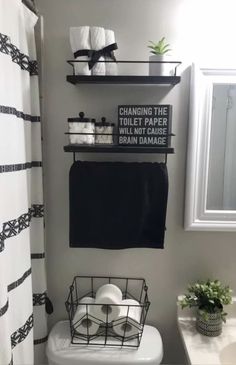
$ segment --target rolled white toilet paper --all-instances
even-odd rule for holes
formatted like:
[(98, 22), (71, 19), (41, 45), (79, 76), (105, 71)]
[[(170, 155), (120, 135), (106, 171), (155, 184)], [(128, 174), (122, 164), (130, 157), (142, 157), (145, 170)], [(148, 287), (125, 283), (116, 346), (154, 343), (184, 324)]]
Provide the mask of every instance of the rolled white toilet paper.
[[(82, 26), (80, 27), (71, 27), (70, 30), (70, 42), (72, 50), (73, 54), (74, 53), (80, 50), (89, 50), (91, 49), (90, 40), (90, 27), (88, 26)], [(88, 62), (90, 57), (86, 56), (80, 56), (74, 59), (86, 62), (75, 62), (74, 65), (75, 74), (78, 75), (91, 75), (91, 70), (89, 70)]]
[(104, 322), (105, 322), (109, 323), (118, 318), (118, 317), (120, 313), (120, 308), (119, 304), (121, 303), (122, 299), (122, 293), (120, 289), (115, 285), (111, 284), (105, 284), (98, 289), (96, 294), (95, 303), (96, 305), (93, 306), (92, 310), (95, 317)]
[(131, 299), (126, 299), (121, 302), (122, 306), (120, 306), (120, 313), (117, 320), (113, 323), (113, 329), (116, 334), (123, 337), (125, 336), (126, 337), (138, 335), (140, 332), (140, 320), (142, 311), (142, 307), (140, 306), (139, 302), (136, 301)]
[[(90, 30), (90, 37), (91, 49), (97, 51), (103, 49), (105, 46), (105, 29), (101, 27), (91, 27)], [(92, 75), (105, 75), (106, 71), (105, 63), (103, 62), (99, 62), (95, 64), (92, 69)], [(103, 61), (105, 60), (104, 57), (100, 57), (99, 61)]]
[(93, 306), (92, 306), (88, 304), (92, 304), (96, 301), (93, 298), (89, 297), (84, 297), (79, 303), (76, 312), (72, 321), (73, 324), (76, 331), (77, 332), (86, 335), (94, 335), (98, 331), (99, 325), (93, 321), (94, 317), (93, 319), (91, 312)]
[[(112, 58), (108, 57), (106, 57), (106, 61), (112, 61), (114, 62), (111, 62), (105, 63), (106, 67), (106, 75), (117, 75), (118, 71), (117, 70), (117, 63), (115, 63)], [(113, 30), (105, 30), (105, 46), (108, 46), (114, 43), (115, 43), (115, 35)]]

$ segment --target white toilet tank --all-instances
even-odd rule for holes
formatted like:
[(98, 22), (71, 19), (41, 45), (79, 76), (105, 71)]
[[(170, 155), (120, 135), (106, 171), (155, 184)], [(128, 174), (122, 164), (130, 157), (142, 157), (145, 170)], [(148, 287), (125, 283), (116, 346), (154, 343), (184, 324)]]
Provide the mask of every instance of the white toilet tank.
[(161, 337), (159, 331), (155, 328), (151, 326), (145, 325), (140, 345), (138, 348), (94, 346), (80, 345), (75, 345), (71, 344), (70, 330), (68, 321), (60, 321), (52, 329), (49, 336), (46, 350), (49, 363), (49, 365), (157, 365), (161, 363), (163, 356), (163, 346)]

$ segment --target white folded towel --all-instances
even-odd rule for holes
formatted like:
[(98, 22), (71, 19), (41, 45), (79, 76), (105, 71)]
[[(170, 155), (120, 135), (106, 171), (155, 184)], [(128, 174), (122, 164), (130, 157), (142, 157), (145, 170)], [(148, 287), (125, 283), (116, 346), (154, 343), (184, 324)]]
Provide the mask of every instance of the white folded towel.
[[(90, 40), (90, 27), (88, 26), (81, 26), (79, 27), (71, 27), (70, 30), (70, 42), (72, 50), (73, 54), (74, 53), (79, 50), (86, 50), (91, 49)], [(87, 56), (81, 56), (76, 58), (76, 60), (84, 61), (86, 62), (80, 63), (74, 63), (74, 68), (76, 76), (77, 75), (91, 75), (91, 70), (89, 70), (88, 63), (89, 57)]]
[[(90, 27), (90, 37), (91, 49), (94, 50), (100, 50), (105, 47), (105, 32), (104, 28), (100, 27)], [(92, 74), (95, 75), (105, 75), (106, 71), (105, 63), (103, 62), (99, 62), (95, 64), (92, 69)], [(103, 61), (105, 60), (104, 57), (100, 57), (99, 61)]]
[[(105, 46), (108, 46), (114, 43), (115, 43), (115, 36), (114, 31), (110, 30), (105, 30)], [(117, 64), (113, 62), (109, 63), (106, 63), (106, 75), (117, 75)], [(106, 61), (110, 61), (109, 60), (113, 61), (112, 58), (108, 57), (106, 57)]]

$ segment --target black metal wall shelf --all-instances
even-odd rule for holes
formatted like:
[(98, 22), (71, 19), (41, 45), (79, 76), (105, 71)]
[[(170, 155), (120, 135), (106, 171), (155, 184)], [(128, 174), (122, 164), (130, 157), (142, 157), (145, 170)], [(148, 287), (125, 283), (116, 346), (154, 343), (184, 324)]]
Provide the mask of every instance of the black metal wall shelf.
[(133, 84), (140, 85), (144, 84), (149, 85), (175, 85), (179, 83), (181, 79), (180, 76), (135, 76), (129, 75), (107, 76), (109, 75), (101, 76), (96, 76), (90, 75), (92, 76), (80, 75), (68, 75), (66, 80), (70, 83), (74, 84)]
[[(86, 61), (74, 60), (68, 60), (67, 63), (73, 67), (73, 75), (67, 75), (67, 81), (73, 84), (119, 84), (154, 85), (166, 85), (173, 86), (177, 84), (181, 81), (181, 77), (176, 75), (177, 73), (177, 67), (182, 63), (179, 61), (147, 61), (117, 60), (116, 63), (125, 64), (143, 64), (158, 63), (173, 64), (173, 76), (160, 76), (138, 75), (104, 75), (100, 76), (94, 75), (75, 75), (74, 64), (84, 62)], [(112, 63), (115, 61), (97, 61), (100, 62), (108, 63)]]
[[(116, 63), (131, 64), (139, 64), (162, 63), (173, 64), (173, 69), (174, 71), (172, 76), (160, 76), (138, 75), (104, 75), (100, 76), (96, 75), (75, 75), (75, 69), (74, 65), (78, 62), (84, 62), (86, 61), (74, 60), (68, 60), (67, 62), (73, 69), (73, 75), (67, 75), (67, 81), (73, 84), (122, 84), (133, 85), (131, 84), (142, 85), (160, 85), (173, 86), (177, 84), (181, 81), (181, 77), (176, 75), (177, 73), (177, 67), (182, 63), (179, 61), (133, 61), (129, 60), (123, 61), (116, 61)], [(149, 146), (131, 146), (111, 144), (103, 145), (100, 144), (90, 145), (69, 144), (69, 145), (64, 146), (64, 151), (73, 153), (75, 160), (75, 153), (118, 153), (161, 154), (165, 154), (165, 163), (167, 160), (167, 154), (173, 154), (175, 149), (171, 147)], [(115, 61), (97, 61), (108, 63)]]
[(74, 153), (79, 152), (84, 153), (82, 152), (89, 153), (135, 153), (164, 154), (173, 154), (174, 152), (174, 148), (168, 147), (144, 147), (116, 145), (77, 145), (75, 144), (71, 145), (72, 144), (64, 146), (64, 151), (67, 152), (72, 152)]

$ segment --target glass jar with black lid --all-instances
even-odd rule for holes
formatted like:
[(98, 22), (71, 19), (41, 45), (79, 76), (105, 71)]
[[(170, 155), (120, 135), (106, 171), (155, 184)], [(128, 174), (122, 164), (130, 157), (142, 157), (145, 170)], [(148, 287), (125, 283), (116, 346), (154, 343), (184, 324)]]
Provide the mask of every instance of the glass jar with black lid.
[(98, 144), (113, 144), (114, 142), (114, 137), (113, 132), (114, 134), (114, 128), (115, 124), (110, 122), (107, 122), (105, 117), (101, 117), (101, 122), (96, 122), (95, 125), (95, 143)]
[(85, 113), (81, 112), (79, 114), (79, 118), (68, 118), (69, 132), (73, 134), (69, 134), (69, 138), (70, 144), (94, 144), (95, 142), (95, 121), (94, 119), (86, 118), (85, 119), (84, 114)]

